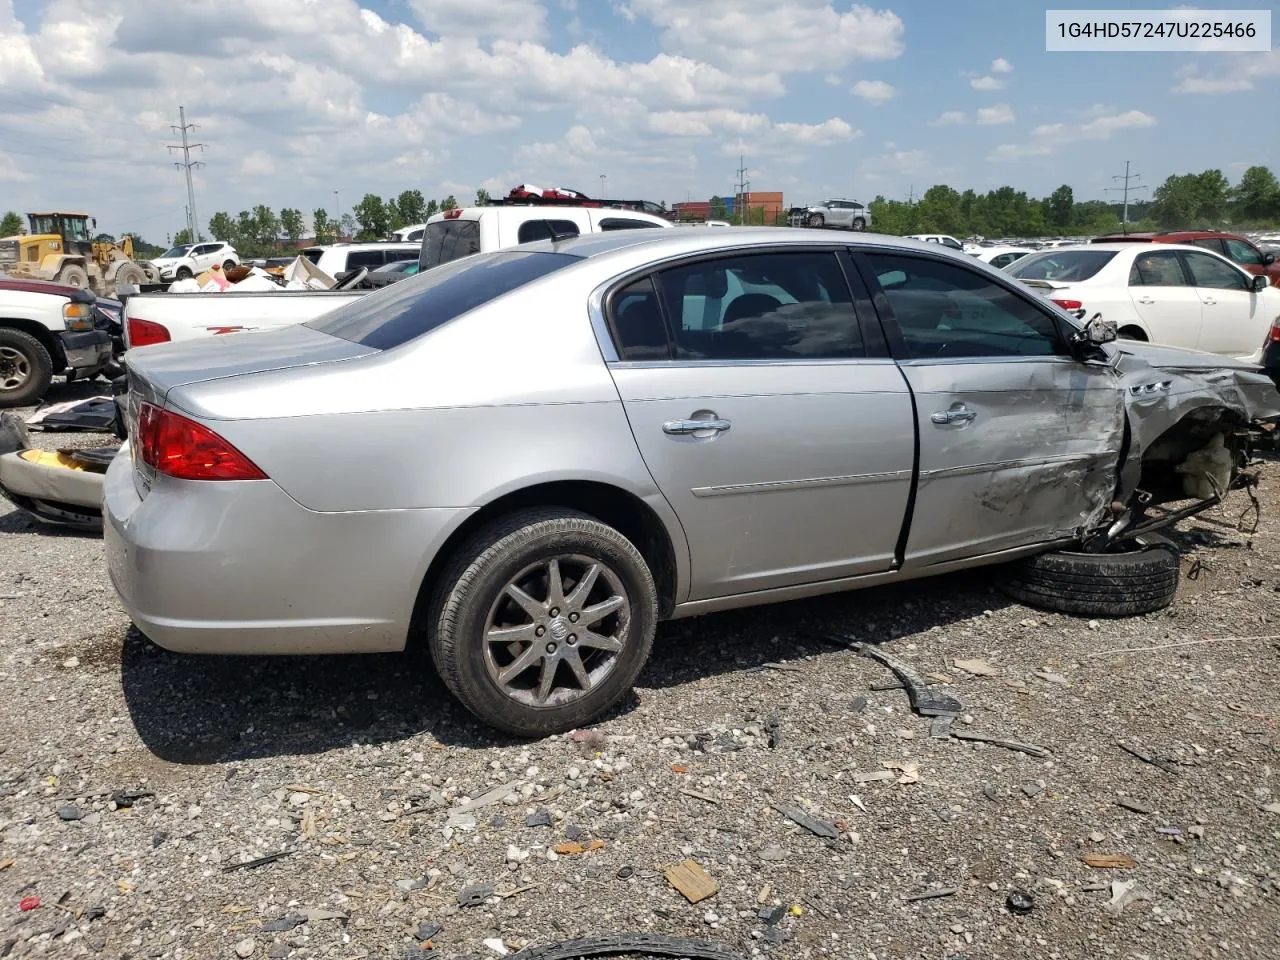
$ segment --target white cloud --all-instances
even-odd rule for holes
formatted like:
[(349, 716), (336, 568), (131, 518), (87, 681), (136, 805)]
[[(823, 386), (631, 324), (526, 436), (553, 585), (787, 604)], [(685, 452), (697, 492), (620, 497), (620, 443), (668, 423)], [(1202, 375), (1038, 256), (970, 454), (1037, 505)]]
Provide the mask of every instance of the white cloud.
[(1003, 89), (1005, 85), (1005, 81), (989, 75), (970, 79), (970, 85), (974, 90), (981, 91), (998, 91)]
[(899, 174), (916, 175), (929, 171), (931, 166), (927, 151), (917, 149), (892, 151), (865, 159), (862, 164), (863, 172), (872, 173), (890, 172)]
[(1245, 92), (1255, 88), (1255, 81), (1280, 76), (1280, 48), (1266, 53), (1250, 54), (1239, 53), (1228, 54), (1226, 58), (1218, 58), (1212, 61), (1216, 64), (1226, 61), (1228, 67), (1223, 73), (1207, 76), (1201, 73), (1199, 64), (1194, 62), (1186, 65), (1174, 73), (1181, 80), (1171, 88), (1174, 93), (1200, 95), (1215, 95)]
[(874, 105), (880, 105), (886, 103), (896, 95), (897, 90), (887, 82), (880, 80), (859, 80), (853, 85), (852, 94)]
[(258, 150), (250, 153), (243, 157), (240, 163), (240, 172), (249, 176), (269, 176), (275, 174), (276, 170), (275, 162), (270, 155), (263, 151)]
[(546, 35), (546, 8), (537, 0), (409, 0), (409, 5), (416, 15), (419, 22), (429, 31), (440, 36), (472, 38), (540, 39)]
[(998, 58), (992, 61), (990, 70), (995, 73), (1005, 74), (1013, 72), (1013, 65), (1006, 58)]
[(942, 126), (961, 125), (968, 122), (968, 117), (963, 111), (953, 110), (943, 112), (940, 116), (929, 124), (933, 126)]
[(1107, 140), (1116, 134), (1127, 130), (1148, 128), (1156, 125), (1156, 118), (1137, 110), (1130, 110), (1125, 112), (1096, 117), (1086, 122), (1077, 124), (1060, 122), (1040, 125), (1032, 129), (1030, 141), (1020, 144), (1001, 144), (994, 149), (987, 159), (998, 161), (1011, 161), (1033, 156), (1044, 156), (1054, 153), (1059, 147), (1077, 144), (1081, 141)]
[(836, 87), (841, 85), (843, 81), (839, 75), (834, 73), (828, 73), (823, 78), (825, 83), (829, 86)]
[(810, 72), (838, 68), (854, 60), (880, 60), (897, 58), (903, 51), (904, 22), (894, 13), (855, 3), (842, 12), (829, 0), (754, 0), (750, 4), (735, 0), (629, 0), (625, 8), (662, 28), (663, 48), (705, 60), (724, 69), (755, 70), (766, 68), (780, 72)]
[(799, 143), (818, 145), (823, 145), (852, 140), (861, 135), (861, 131), (856, 130), (841, 118), (831, 118), (821, 123), (815, 124), (785, 122), (775, 124), (775, 130), (787, 138)]
[(1205, 94), (1212, 95), (1242, 92), (1254, 89), (1251, 81), (1245, 78), (1227, 78), (1185, 77), (1171, 89), (1176, 93), (1191, 94)]
[(987, 108), (979, 108), (976, 112), (976, 122), (980, 125), (1003, 125), (1015, 122), (1015, 113), (1008, 104), (997, 104)]
[(684, 137), (708, 137), (721, 133), (743, 134), (768, 129), (771, 124), (766, 114), (751, 114), (729, 109), (717, 109), (702, 111), (667, 111), (649, 114), (647, 127), (650, 131), (661, 135)]

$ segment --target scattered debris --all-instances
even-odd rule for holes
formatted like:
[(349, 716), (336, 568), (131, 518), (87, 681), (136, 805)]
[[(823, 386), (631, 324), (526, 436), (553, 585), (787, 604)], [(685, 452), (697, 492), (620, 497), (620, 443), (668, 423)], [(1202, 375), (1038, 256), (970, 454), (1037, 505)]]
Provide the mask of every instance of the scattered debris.
[(997, 677), (1001, 675), (1001, 669), (981, 659), (968, 659), (966, 660), (954, 660), (953, 665), (958, 669), (972, 676), (983, 677)]
[(637, 954), (694, 960), (745, 960), (743, 955), (727, 947), (707, 942), (648, 934), (627, 934), (618, 936), (587, 938), (525, 949), (512, 956), (512, 960), (575, 960), (581, 958), (626, 954)]
[(818, 836), (830, 839), (837, 839), (840, 833), (833, 822), (815, 817), (797, 804), (771, 804), (775, 810), (805, 829)]
[(703, 801), (715, 805), (719, 805), (721, 800), (700, 792), (688, 789), (682, 789), (677, 791), (682, 795)]
[(1131, 869), (1136, 866), (1135, 861), (1129, 856), (1125, 854), (1092, 853), (1086, 853), (1081, 858), (1087, 866), (1097, 869)]
[(1149, 895), (1139, 889), (1137, 880), (1126, 880), (1124, 881), (1113, 881), (1111, 885), (1111, 898), (1105, 906), (1109, 912), (1118, 915), (1132, 902), (1149, 899)]
[(235, 954), (242, 960), (246, 960), (254, 954), (256, 945), (252, 938), (245, 938), (237, 943), (234, 948)]
[(74, 822), (84, 819), (84, 814), (76, 805), (66, 804), (58, 807), (56, 812), (60, 820), (67, 822)]
[(519, 782), (500, 785), (454, 808), (452, 814), (465, 814), (502, 801), (508, 796), (520, 790), (523, 784)]
[(483, 941), (483, 945), (495, 953), (499, 956), (506, 956), (511, 953), (509, 949), (501, 938), (488, 938)]
[(41, 907), (41, 898), (37, 895), (23, 897), (19, 903), (19, 910), (22, 912), (29, 912)]
[(759, 855), (760, 859), (767, 862), (780, 862), (787, 859), (787, 854), (779, 847), (774, 844), (763, 849)]
[(1280, 635), (1266, 635), (1262, 636), (1239, 636), (1216, 638), (1204, 638), (1196, 640), (1177, 642), (1145, 647), (1136, 647), (1112, 649), (1084, 654), (1086, 656), (1100, 656), (1114, 654), (1145, 652), (1151, 652), (1194, 645), (1231, 642), (1268, 642), (1280, 639)]
[(1016, 890), (1009, 893), (1006, 899), (1005, 904), (1010, 913), (1017, 915), (1025, 915), (1031, 913), (1035, 905), (1032, 895), (1024, 891)]
[(898, 776), (890, 770), (881, 770), (877, 771), (857, 772), (852, 775), (852, 779), (858, 783), (863, 783), (892, 780)]
[(999, 802), (999, 796), (994, 786), (988, 783), (983, 785), (982, 792), (985, 798), (992, 802)]
[(973, 732), (960, 728), (953, 728), (950, 735), (960, 740), (978, 742), (1011, 750), (1039, 758), (1047, 758), (1051, 756), (1049, 751), (1041, 747), (1031, 744)]
[(551, 815), (546, 809), (527, 815), (525, 821), (526, 827), (534, 828), (551, 826)]
[(460, 891), (457, 898), (458, 906), (466, 908), (475, 908), (483, 905), (489, 897), (493, 896), (495, 888), (490, 884), (474, 884), (465, 886)]
[(1120, 798), (1116, 800), (1117, 805), (1123, 808), (1139, 814), (1148, 815), (1154, 812), (1154, 807), (1141, 801)]
[(891, 679), (889, 680), (875, 681), (870, 684), (868, 689), (873, 692), (884, 692), (905, 689), (905, 685), (900, 679)]
[(499, 899), (509, 899), (518, 895), (538, 888), (541, 885), (535, 883), (526, 885), (507, 891), (496, 891), (495, 894)]
[(849, 706), (852, 713), (860, 713), (864, 711), (868, 704), (867, 698), (862, 696), (856, 696)]
[(920, 893), (904, 897), (904, 902), (911, 903), (953, 896), (957, 893), (959, 888), (955, 887), (939, 887)]
[(434, 939), (443, 929), (442, 925), (438, 923), (423, 921), (418, 927), (414, 934), (415, 939), (421, 942), (428, 942)]
[(718, 883), (695, 861), (686, 859), (680, 863), (665, 870), (665, 877), (668, 883), (685, 897), (690, 903), (695, 904), (714, 895), (719, 889)]
[(672, 772), (681, 775), (689, 773), (689, 766), (682, 764), (672, 764), (670, 768)]
[(901, 775), (897, 778), (896, 782), (901, 785), (913, 784), (919, 782), (919, 763), (914, 761), (890, 761), (881, 763), (886, 769), (899, 771)]
[(286, 932), (292, 930), (306, 922), (306, 918), (302, 916), (290, 914), (273, 921), (269, 921), (263, 924), (259, 929), (260, 932)]
[(774, 749), (778, 747), (781, 741), (781, 725), (780, 720), (776, 715), (772, 715), (764, 721), (764, 727), (767, 737), (767, 744), (770, 749)]
[(615, 875), (616, 879), (623, 881), (631, 879), (635, 873), (635, 869), (628, 865), (622, 866), (624, 867), (619, 868)]
[(951, 737), (952, 733), (952, 728), (955, 718), (954, 716), (947, 715), (945, 716), (937, 716), (932, 719), (930, 730), (930, 738), (943, 740)]
[(1070, 685), (1069, 679), (1062, 675), (1046, 670), (1041, 670), (1034, 673), (1035, 677), (1049, 683), (1066, 686)]
[(298, 852), (294, 849), (287, 849), (246, 861), (229, 864), (222, 867), (222, 872), (227, 873), (242, 870), (254, 869), (274, 862)]
[(139, 801), (145, 799), (153, 799), (155, 796), (154, 792), (146, 791), (122, 791), (113, 792), (110, 796), (110, 801), (118, 809), (125, 809), (133, 807)]
[(890, 669), (904, 684), (912, 709), (922, 716), (956, 716), (963, 712), (963, 705), (956, 699), (944, 693), (931, 689), (908, 663), (874, 645), (853, 642), (847, 644), (850, 648), (879, 662)]
[(1178, 775), (1180, 771), (1176, 764), (1169, 761), (1153, 757), (1138, 749), (1117, 741), (1117, 746), (1122, 750), (1143, 762), (1158, 768), (1173, 775)]
[(572, 841), (556, 845), (553, 849), (557, 855), (578, 855), (602, 849), (606, 846), (605, 841), (597, 839), (593, 839), (584, 845), (576, 841)]
[(0, 861), (0, 871), (6, 870), (14, 865), (15, 861), (13, 858), (7, 858)]
[(776, 905), (771, 907), (765, 907), (758, 911), (757, 917), (761, 920), (768, 926), (773, 926), (780, 922), (786, 916), (786, 907), (783, 905)]
[(769, 662), (762, 664), (763, 668), (779, 672), (800, 673), (804, 672), (802, 668), (794, 665), (775, 662)]
[(1263, 805), (1261, 808), (1263, 811), (1273, 813), (1280, 814), (1280, 802), (1274, 802)]
[(1022, 792), (1029, 798), (1034, 798), (1045, 792), (1046, 788), (1045, 784), (1041, 782), (1029, 782), (1021, 786)]

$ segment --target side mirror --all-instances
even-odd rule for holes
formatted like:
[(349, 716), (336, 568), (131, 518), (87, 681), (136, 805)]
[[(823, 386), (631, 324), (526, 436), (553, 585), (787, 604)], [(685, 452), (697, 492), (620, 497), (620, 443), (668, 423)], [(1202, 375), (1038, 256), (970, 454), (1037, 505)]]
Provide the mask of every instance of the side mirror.
[(1262, 261), (1264, 265), (1272, 265), (1276, 260), (1276, 254), (1269, 252), (1262, 252)]
[(1097, 348), (1104, 344), (1113, 342), (1117, 340), (1117, 322), (1104, 320), (1101, 314), (1097, 313), (1088, 321), (1082, 329), (1076, 331), (1071, 337), (1071, 342), (1077, 349), (1086, 348), (1086, 352), (1097, 352), (1087, 350), (1087, 348)]
[(1253, 276), (1251, 285), (1253, 292), (1260, 293), (1268, 287), (1270, 282), (1268, 277), (1265, 274)]

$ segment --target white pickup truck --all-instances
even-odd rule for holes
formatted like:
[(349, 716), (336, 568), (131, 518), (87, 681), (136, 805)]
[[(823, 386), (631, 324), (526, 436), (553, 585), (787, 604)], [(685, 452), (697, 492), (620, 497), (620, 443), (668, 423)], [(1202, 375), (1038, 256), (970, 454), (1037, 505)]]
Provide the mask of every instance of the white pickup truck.
[(93, 376), (107, 368), (113, 359), (111, 337), (97, 304), (97, 299), (89, 290), (42, 281), (9, 278), (0, 274), (0, 408), (32, 404), (42, 397), (56, 374), (65, 374), (70, 379)]

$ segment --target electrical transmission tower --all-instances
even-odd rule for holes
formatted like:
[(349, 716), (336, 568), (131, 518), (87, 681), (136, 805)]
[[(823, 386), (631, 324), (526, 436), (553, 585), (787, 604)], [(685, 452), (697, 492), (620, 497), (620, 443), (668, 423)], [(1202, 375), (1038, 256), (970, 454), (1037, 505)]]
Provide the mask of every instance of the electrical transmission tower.
[(191, 151), (197, 149), (203, 151), (204, 145), (200, 143), (189, 143), (188, 132), (196, 129), (196, 124), (188, 124), (185, 120), (185, 108), (180, 105), (179, 110), (180, 121), (178, 125), (171, 125), (172, 132), (176, 135), (181, 135), (181, 145), (167, 145), (169, 151), (182, 151), (183, 160), (174, 163), (175, 167), (184, 170), (188, 195), (187, 220), (189, 235), (192, 242), (198, 242), (201, 238), (198, 223), (192, 174), (193, 168), (204, 166), (204, 162), (191, 160)]
[(1122, 182), (1123, 186), (1105, 188), (1104, 192), (1123, 192), (1122, 232), (1127, 233), (1128, 217), (1128, 203), (1129, 193), (1150, 189), (1144, 185), (1138, 185), (1130, 186), (1130, 181), (1140, 180), (1141, 174), (1130, 174), (1130, 161), (1127, 160), (1125, 166), (1125, 174), (1113, 176), (1113, 180)]
[(740, 154), (740, 167), (735, 171), (737, 178), (736, 188), (738, 192), (739, 225), (746, 225), (749, 214), (747, 201), (750, 182), (746, 177), (748, 171), (744, 162), (744, 157)]

